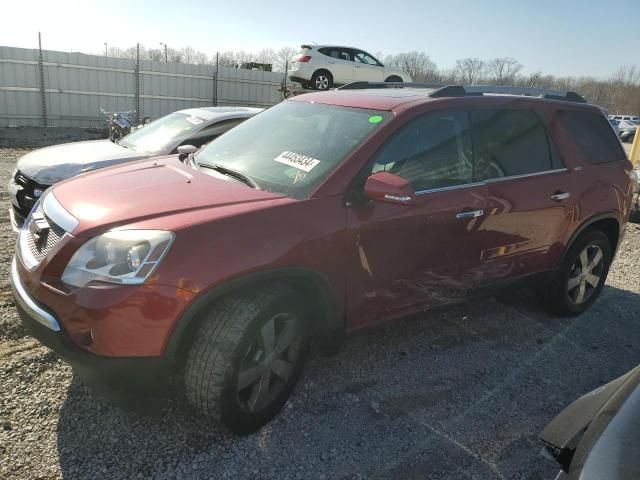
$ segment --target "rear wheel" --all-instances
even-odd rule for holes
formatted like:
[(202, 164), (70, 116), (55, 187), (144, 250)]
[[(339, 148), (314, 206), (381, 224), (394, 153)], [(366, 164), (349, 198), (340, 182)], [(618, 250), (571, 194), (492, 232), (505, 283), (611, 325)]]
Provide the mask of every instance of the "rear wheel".
[(399, 77), (394, 75), (389, 77), (384, 81), (387, 82), (402, 82), (402, 79)]
[(324, 70), (321, 70), (314, 73), (310, 82), (313, 89), (320, 90), (327, 90), (333, 86), (333, 79), (330, 73)]
[(188, 356), (185, 374), (185, 383), (187, 398), (199, 411), (221, 422), (235, 433), (246, 434), (254, 432), (273, 418), (286, 402), (302, 370), (308, 347), (304, 310), (295, 299), (294, 291), (280, 285), (249, 295), (240, 295), (223, 300), (209, 312), (196, 335), (194, 343)]
[(563, 316), (574, 316), (583, 313), (596, 301), (605, 283), (612, 259), (612, 248), (606, 235), (599, 230), (587, 230), (574, 243), (570, 248), (561, 266), (553, 275), (544, 292), (543, 297), (546, 308), (552, 313)]

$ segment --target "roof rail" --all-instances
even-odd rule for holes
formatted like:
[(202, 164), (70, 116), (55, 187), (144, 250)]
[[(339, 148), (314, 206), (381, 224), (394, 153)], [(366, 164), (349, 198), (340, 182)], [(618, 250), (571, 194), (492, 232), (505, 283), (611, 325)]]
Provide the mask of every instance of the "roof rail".
[(436, 89), (443, 87), (443, 84), (428, 84), (408, 82), (379, 82), (357, 81), (336, 88), (336, 90), (346, 90), (369, 89), (396, 88), (413, 88)]
[(455, 96), (480, 95), (487, 94), (497, 94), (518, 95), (545, 98), (548, 99), (568, 101), (580, 103), (587, 103), (586, 99), (574, 91), (561, 92), (550, 90), (524, 87), (502, 86), (478, 85), (467, 86), (455, 85), (449, 85), (432, 92), (429, 96), (435, 98)]
[(555, 100), (560, 100), (581, 103), (587, 103), (586, 99), (577, 93), (572, 91), (562, 92), (536, 88), (505, 86), (477, 85), (466, 86), (460, 85), (449, 85), (445, 86), (436, 84), (431, 84), (395, 82), (375, 82), (357, 81), (335, 88), (339, 90), (374, 89), (393, 88), (419, 88), (435, 90), (429, 93), (430, 97), (435, 98), (465, 96), (480, 96), (484, 94), (495, 94), (518, 95), (536, 97)]

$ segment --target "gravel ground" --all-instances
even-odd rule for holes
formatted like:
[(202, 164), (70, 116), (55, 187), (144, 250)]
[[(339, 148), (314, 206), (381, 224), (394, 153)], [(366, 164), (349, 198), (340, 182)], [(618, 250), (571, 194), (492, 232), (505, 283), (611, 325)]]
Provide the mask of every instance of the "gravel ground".
[(5, 148), (38, 148), (63, 143), (77, 141), (98, 139), (107, 137), (106, 129), (91, 128), (41, 127), (2, 127), (0, 130), (0, 149)]
[[(259, 433), (243, 438), (235, 437), (192, 415), (179, 398), (157, 414), (144, 416), (112, 406), (84, 387), (55, 355), (27, 336), (19, 325), (10, 294), (8, 275), (14, 240), (5, 214), (0, 215), (0, 478), (34, 479), (39, 478), (289, 478), (518, 479), (539, 480), (555, 478), (556, 466), (541, 456), (537, 436), (543, 426), (576, 397), (620, 375), (640, 363), (640, 226), (630, 225), (602, 296), (590, 311), (575, 319), (552, 318), (541, 310), (527, 291), (434, 312), (349, 338), (339, 354), (329, 359), (313, 351), (305, 373), (284, 411)], [(21, 150), (0, 149), (0, 184), (5, 185)], [(9, 209), (7, 194), (3, 187), (0, 210)]]

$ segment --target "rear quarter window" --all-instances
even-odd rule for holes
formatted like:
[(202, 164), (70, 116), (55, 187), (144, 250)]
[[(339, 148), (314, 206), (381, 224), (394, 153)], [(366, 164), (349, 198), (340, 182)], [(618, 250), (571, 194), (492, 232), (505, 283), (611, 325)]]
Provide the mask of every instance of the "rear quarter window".
[(562, 124), (578, 147), (585, 160), (591, 164), (598, 164), (609, 163), (625, 159), (625, 154), (610, 124), (603, 115), (589, 111), (559, 110), (557, 115)]

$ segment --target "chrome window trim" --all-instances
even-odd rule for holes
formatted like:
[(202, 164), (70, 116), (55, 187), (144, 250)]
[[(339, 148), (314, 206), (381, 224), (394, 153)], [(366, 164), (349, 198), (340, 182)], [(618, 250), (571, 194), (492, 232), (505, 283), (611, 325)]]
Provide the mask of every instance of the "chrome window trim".
[(480, 186), (485, 185), (485, 182), (472, 182), (474, 183), (463, 184), (452, 186), (442, 187), (417, 191), (416, 190), (415, 195), (422, 195), (430, 193), (434, 193), (447, 191), (460, 189), (463, 188)]
[(57, 225), (69, 233), (73, 231), (78, 226), (79, 221), (64, 208), (59, 202), (52, 191), (50, 191), (44, 196), (43, 203), (43, 209), (46, 215)]
[(465, 184), (422, 190), (415, 192), (415, 195), (422, 195), (432, 193), (436, 193), (470, 187), (474, 187), (511, 180), (514, 180), (544, 175), (564, 172), (568, 172), (568, 168), (559, 168), (561, 169), (556, 169), (526, 174), (503, 177)]
[(17, 261), (15, 255), (12, 260), (11, 273), (11, 282), (13, 287), (14, 297), (16, 301), (31, 317), (34, 320), (46, 327), (56, 332), (60, 331), (60, 325), (56, 318), (37, 304), (31, 297), (22, 284), (17, 268)]
[(566, 168), (560, 168), (558, 169), (548, 170), (544, 171), (531, 173), (527, 174), (515, 175), (511, 176), (485, 180), (485, 183), (495, 183), (510, 180), (525, 178), (533, 177), (550, 174), (564, 172), (569, 170)]

